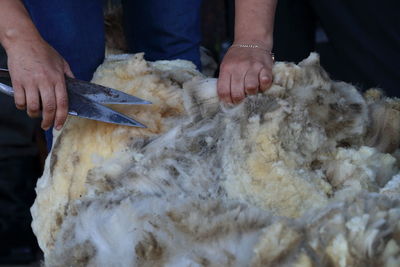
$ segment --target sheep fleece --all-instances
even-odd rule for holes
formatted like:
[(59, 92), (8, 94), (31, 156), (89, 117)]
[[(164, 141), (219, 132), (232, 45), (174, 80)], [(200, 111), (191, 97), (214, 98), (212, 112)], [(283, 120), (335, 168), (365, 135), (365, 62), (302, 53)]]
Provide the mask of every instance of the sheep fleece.
[(45, 266), (400, 266), (400, 192), (399, 155), (400, 101), (386, 98), (379, 89), (371, 89), (363, 96), (351, 84), (333, 81), (320, 66), (318, 54), (312, 54), (299, 64), (279, 62), (273, 67), (274, 83), (266, 93), (247, 97), (241, 104), (233, 107), (219, 103), (216, 91), (216, 80), (202, 76), (193, 65), (185, 61), (145, 62), (142, 54), (110, 56), (97, 71), (92, 82), (112, 87), (151, 101), (153, 106), (113, 106), (147, 125), (147, 129), (124, 127), (71, 117), (60, 133), (56, 132), (53, 150), (47, 160), (44, 174), (37, 184), (37, 198), (32, 208), (34, 232), (45, 255)]

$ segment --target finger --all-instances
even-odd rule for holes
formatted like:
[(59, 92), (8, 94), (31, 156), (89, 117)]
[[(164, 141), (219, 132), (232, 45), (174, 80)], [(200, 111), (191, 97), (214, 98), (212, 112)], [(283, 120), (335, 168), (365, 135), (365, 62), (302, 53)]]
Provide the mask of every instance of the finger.
[(40, 102), (39, 91), (36, 87), (32, 87), (28, 88), (27, 87), (23, 87), (25, 92), (26, 97), (27, 113), (30, 117), (35, 118), (40, 116)]
[(238, 104), (239, 103), (245, 98), (244, 81), (244, 74), (234, 74), (236, 75), (231, 75), (231, 95), (232, 101), (234, 104)]
[(68, 100), (65, 82), (65, 80), (56, 85), (55, 89), (56, 105), (57, 109), (56, 110), (55, 121), (54, 125), (55, 125), (56, 130), (60, 130), (65, 122), (68, 114)]
[(217, 92), (220, 99), (221, 100), (226, 103), (232, 103), (232, 101), (230, 91), (230, 74), (226, 72), (221, 72), (221, 73), (217, 82)]
[(42, 129), (47, 130), (52, 126), (54, 121), (56, 110), (56, 103), (55, 99), (54, 86), (48, 85), (49, 86), (45, 86), (40, 89), (40, 94), (42, 102), (42, 123), (41, 125)]
[(263, 92), (270, 88), (272, 84), (272, 75), (271, 71), (269, 71), (265, 68), (264, 68), (260, 71), (259, 76), (259, 78), (260, 90)]
[(71, 78), (75, 78), (74, 74), (73, 73), (70, 68), (69, 64), (65, 61), (64, 62), (64, 72), (67, 76)]
[(22, 86), (18, 83), (13, 83), (14, 97), (15, 104), (17, 108), (21, 110), (25, 110), (26, 108), (26, 98), (25, 91)]
[(259, 89), (259, 71), (249, 70), (248, 71), (245, 76), (244, 80), (244, 84), (245, 92), (247, 95), (256, 95)]

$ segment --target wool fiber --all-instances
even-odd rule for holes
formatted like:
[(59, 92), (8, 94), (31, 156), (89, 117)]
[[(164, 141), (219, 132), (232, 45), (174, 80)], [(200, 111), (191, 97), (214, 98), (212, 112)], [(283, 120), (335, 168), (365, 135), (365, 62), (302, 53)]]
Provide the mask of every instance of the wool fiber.
[(266, 93), (250, 96), (237, 106), (230, 106), (219, 102), (216, 92), (216, 80), (204, 77), (190, 63), (183, 61), (146, 62), (141, 54), (110, 57), (96, 72), (94, 82), (115, 88), (151, 101), (152, 106), (112, 107), (136, 118), (149, 127), (142, 129), (111, 125), (72, 117), (56, 138), (53, 150), (46, 163), (46, 170), (37, 187), (38, 196), (32, 209), (34, 231), (44, 252), (46, 266), (400, 266), (400, 190), (399, 157), (400, 129), (399, 100), (385, 97), (382, 91), (374, 88), (363, 95), (352, 85), (332, 80), (320, 66), (318, 54), (312, 54), (299, 64), (279, 62), (274, 65), (274, 84)]

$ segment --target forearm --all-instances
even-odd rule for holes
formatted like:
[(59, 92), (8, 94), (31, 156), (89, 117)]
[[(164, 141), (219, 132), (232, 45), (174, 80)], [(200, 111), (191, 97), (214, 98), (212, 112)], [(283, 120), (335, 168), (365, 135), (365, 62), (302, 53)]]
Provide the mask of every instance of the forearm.
[(25, 7), (21, 1), (17, 0), (0, 0), (0, 42), (5, 49), (8, 50), (17, 44), (22, 42), (26, 42), (30, 43), (35, 42), (42, 41), (39, 33), (33, 23)]
[(257, 44), (267, 48), (268, 50), (272, 50), (273, 40), (273, 30), (275, 9), (277, 0), (236, 0), (235, 3), (235, 43)]

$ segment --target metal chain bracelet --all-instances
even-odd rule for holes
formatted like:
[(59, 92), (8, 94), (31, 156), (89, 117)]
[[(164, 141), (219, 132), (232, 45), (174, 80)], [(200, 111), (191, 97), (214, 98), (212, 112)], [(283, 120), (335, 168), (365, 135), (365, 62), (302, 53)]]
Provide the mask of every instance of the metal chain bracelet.
[(274, 53), (273, 53), (269, 50), (259, 45), (253, 44), (235, 44), (231, 45), (231, 47), (248, 48), (257, 49), (261, 49), (265, 51), (271, 55), (273, 61), (275, 61), (275, 58)]

